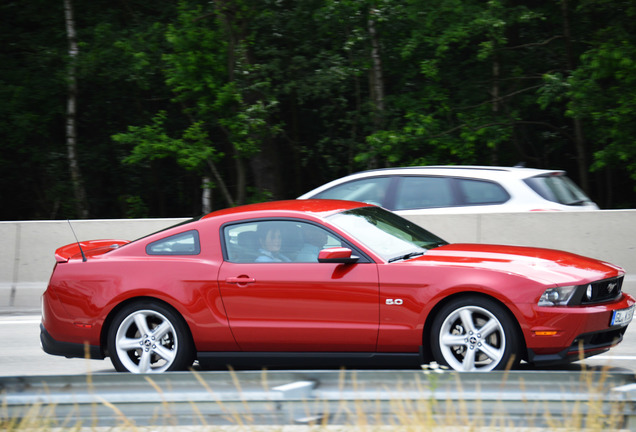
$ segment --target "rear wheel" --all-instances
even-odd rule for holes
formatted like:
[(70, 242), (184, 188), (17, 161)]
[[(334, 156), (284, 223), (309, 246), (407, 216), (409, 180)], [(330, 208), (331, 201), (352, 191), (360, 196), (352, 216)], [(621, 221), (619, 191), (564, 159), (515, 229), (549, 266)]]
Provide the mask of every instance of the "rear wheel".
[(508, 366), (515, 366), (519, 361), (519, 338), (516, 324), (508, 311), (496, 302), (485, 298), (474, 296), (469, 296), (453, 300), (440, 310), (433, 321), (431, 337), (434, 358), (439, 363), (458, 371), (487, 371), (504, 369)]
[(108, 349), (111, 360), (116, 370), (121, 372), (144, 373), (157, 373), (166, 371), (183, 370), (192, 365), (194, 351), (189, 332), (181, 317), (169, 308), (156, 301), (140, 301), (126, 306), (117, 313), (108, 331), (107, 340)]

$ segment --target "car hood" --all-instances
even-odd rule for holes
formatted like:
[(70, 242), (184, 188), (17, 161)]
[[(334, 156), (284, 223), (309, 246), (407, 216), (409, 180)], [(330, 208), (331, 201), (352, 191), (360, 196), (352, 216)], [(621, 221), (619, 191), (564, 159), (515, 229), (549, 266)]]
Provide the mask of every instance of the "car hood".
[(475, 244), (451, 244), (429, 250), (425, 255), (416, 260), (456, 266), (464, 266), (474, 268), (481, 268), (513, 274), (551, 284), (583, 284), (598, 280), (616, 277), (624, 274), (623, 269), (610, 263), (562, 251), (547, 249), (527, 247)]
[(55, 252), (55, 258), (58, 263), (66, 262), (72, 259), (80, 259), (98, 256), (131, 242), (127, 240), (88, 240), (90, 241), (85, 241), (73, 243), (58, 248)]

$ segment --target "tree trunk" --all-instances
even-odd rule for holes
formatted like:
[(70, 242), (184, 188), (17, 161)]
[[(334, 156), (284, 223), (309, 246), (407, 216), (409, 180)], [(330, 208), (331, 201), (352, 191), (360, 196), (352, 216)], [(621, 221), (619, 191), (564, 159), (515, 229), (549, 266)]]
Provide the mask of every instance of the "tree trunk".
[(207, 159), (208, 166), (214, 177), (217, 182), (223, 196), (230, 207), (235, 207), (235, 202), (226, 186), (226, 185), (222, 177), (213, 161), (211, 159)]
[[(373, 118), (374, 127), (375, 131), (383, 129), (384, 123), (385, 110), (384, 97), (383, 68), (380, 50), (380, 44), (374, 17), (375, 13), (375, 9), (371, 8), (369, 12), (369, 17), (367, 23), (368, 31), (371, 44), (371, 52), (372, 68), (370, 72), (370, 83), (371, 97), (374, 109)], [(376, 168), (378, 165), (378, 160), (374, 157), (370, 162), (369, 168)]]
[[(243, 62), (249, 65), (253, 64), (248, 47), (244, 44), (247, 34), (248, 19), (243, 16), (241, 11), (241, 5), (236, 0), (218, 0), (217, 5), (220, 16), (228, 34), (228, 57), (227, 62), (228, 74), (228, 82), (236, 82), (236, 70), (237, 62)], [(231, 141), (232, 139), (229, 133), (227, 135), (232, 147), (232, 151), (235, 161), (234, 163), (235, 167), (234, 173), (236, 186), (236, 196), (233, 200), (231, 206), (244, 204), (246, 199), (247, 191), (247, 173), (246, 166), (247, 162), (253, 165), (253, 159), (261, 157), (275, 157), (275, 155), (255, 156), (248, 158), (241, 154)], [(255, 175), (256, 186), (262, 189), (268, 188), (267, 184), (261, 184), (258, 171)], [(251, 95), (244, 95), (245, 100), (249, 103), (253, 100)]]
[[(500, 110), (501, 101), (500, 98), (500, 60), (498, 54), (495, 54), (492, 64), (492, 105), (493, 121), (497, 121)], [(498, 150), (495, 144), (495, 147), (491, 149), (490, 156), (490, 163), (494, 166), (498, 165)]]
[(69, 166), (74, 193), (77, 216), (84, 219), (89, 217), (89, 212), (87, 198), (79, 165), (77, 155), (77, 136), (76, 113), (78, 86), (77, 87), (76, 64), (77, 58), (79, 51), (77, 43), (73, 13), (73, 8), (71, 0), (64, 0), (64, 5), (67, 37), (69, 45), (69, 60), (70, 64), (67, 77), (68, 84), (66, 124), (66, 139), (67, 155), (69, 162)]
[(250, 166), (252, 169), (255, 185), (263, 195), (275, 200), (287, 198), (291, 197), (291, 191), (285, 190), (283, 183), (281, 179), (283, 175), (279, 162), (280, 154), (277, 143), (272, 140), (267, 139), (262, 142), (260, 151), (250, 158)]
[(212, 210), (212, 190), (210, 186), (211, 178), (207, 176), (203, 176), (201, 185), (202, 189), (202, 195), (201, 204), (202, 214), (209, 214)]
[(373, 16), (375, 12), (371, 9), (368, 24), (368, 28), (371, 44), (371, 57), (372, 61), (371, 82), (371, 87), (373, 100), (375, 111), (375, 125), (378, 127), (382, 127), (385, 108), (384, 103), (383, 67), (380, 52), (380, 44), (375, 22)]
[[(579, 184), (586, 193), (589, 193), (589, 185), (588, 168), (586, 158), (586, 144), (581, 120), (576, 117), (573, 120), (573, 124), (575, 140), (576, 156), (576, 161), (578, 169)], [(567, 64), (568, 71), (572, 71), (575, 67), (574, 60), (574, 55), (572, 47), (572, 39), (570, 27), (568, 0), (562, 0), (561, 5), (562, 10), (563, 28), (566, 52)]]

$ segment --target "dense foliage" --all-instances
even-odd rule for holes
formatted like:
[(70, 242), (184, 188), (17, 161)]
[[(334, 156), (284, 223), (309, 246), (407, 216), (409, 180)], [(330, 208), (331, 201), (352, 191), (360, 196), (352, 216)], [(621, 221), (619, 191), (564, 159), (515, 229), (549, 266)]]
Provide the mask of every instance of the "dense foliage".
[[(528, 167), (565, 169), (603, 208), (635, 207), (636, 163), (636, 4), (630, 0), (181, 0), (177, 2), (42, 0), (23, 2), (9, 0), (0, 4), (0, 118), (1, 220), (33, 219), (185, 216), (247, 202), (294, 197), (327, 181), (355, 171), (378, 167), (433, 164), (513, 165), (524, 161)], [(70, 151), (67, 102), (76, 99), (76, 154)], [(65, 6), (72, 7), (78, 49), (69, 51), (69, 20), (65, 21)], [(77, 190), (85, 190), (88, 202), (78, 202)], [(69, 168), (76, 161), (80, 178)]]

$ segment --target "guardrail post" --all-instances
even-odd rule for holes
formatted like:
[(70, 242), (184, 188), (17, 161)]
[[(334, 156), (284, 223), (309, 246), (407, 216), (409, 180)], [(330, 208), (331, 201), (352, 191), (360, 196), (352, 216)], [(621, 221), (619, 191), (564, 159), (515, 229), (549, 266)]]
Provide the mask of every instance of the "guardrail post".
[(624, 428), (636, 432), (636, 384), (627, 384), (622, 386), (614, 387), (611, 391), (612, 399), (623, 402), (625, 405), (623, 409), (625, 421)]
[(316, 386), (316, 381), (298, 381), (295, 382), (278, 386), (272, 388), (272, 391), (279, 392), (284, 399), (309, 399), (313, 390)]

